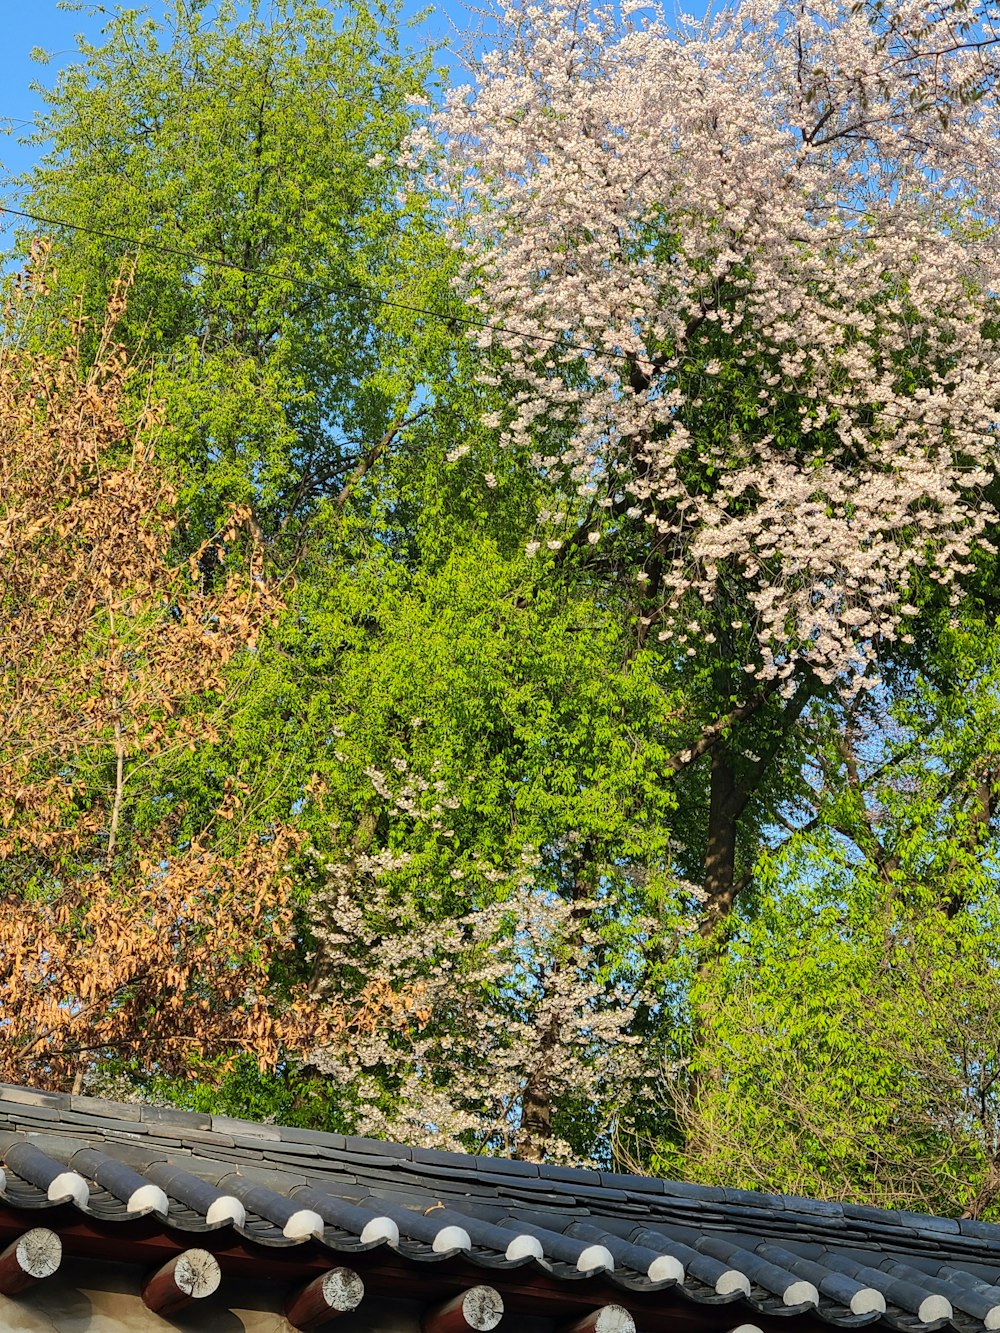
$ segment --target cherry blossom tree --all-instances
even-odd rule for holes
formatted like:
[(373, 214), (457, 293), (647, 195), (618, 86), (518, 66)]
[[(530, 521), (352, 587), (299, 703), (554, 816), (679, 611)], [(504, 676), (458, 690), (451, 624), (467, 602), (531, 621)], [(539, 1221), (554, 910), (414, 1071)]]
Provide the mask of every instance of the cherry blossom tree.
[(990, 558), (988, 488), (997, 460), (998, 114), (996, 40), (988, 17), (909, 2), (750, 0), (703, 23), (671, 28), (656, 6), (624, 5), (620, 14), (582, 2), (556, 5), (501, 4), (499, 43), (477, 70), (477, 87), (457, 89), (432, 127), (411, 141), (412, 162), (426, 165), (446, 144), (441, 172), (465, 260), (464, 293), (484, 320), (473, 336), (483, 356), (483, 380), (505, 389), (507, 404), (487, 420), (548, 488), (528, 551), (560, 568), (573, 564), (632, 581), (638, 643), (656, 636), (667, 656), (692, 673), (691, 739), (670, 766), (677, 774), (710, 753), (710, 790), (702, 850), (710, 924), (739, 893), (738, 823), (772, 776), (804, 712), (819, 697), (849, 697), (874, 685), (882, 664), (911, 647), (922, 613), (956, 606), (975, 562)]
[[(676, 743), (668, 700), (640, 660), (621, 670), (628, 634), (600, 606), (533, 582), (538, 568), (516, 548), (509, 562), (470, 541), (439, 570), (342, 572), (331, 592), (316, 647), (338, 657), (326, 714), (316, 713), (329, 663), (320, 656), (307, 692), (315, 728), (321, 715), (330, 741), (297, 821), (309, 829), (308, 906), (314, 998), (319, 1012), (354, 1012), (356, 997), (381, 984), (408, 1002), (404, 1025), (382, 1023), (317, 1044), (307, 1063), (337, 1089), (340, 1124), (356, 1132), (536, 1159), (613, 1161), (616, 1141), (654, 1111), (665, 1022), (661, 997), (696, 920), (697, 888), (679, 883), (670, 866), (672, 792), (654, 776)], [(443, 482), (459, 475), (445, 465)]]

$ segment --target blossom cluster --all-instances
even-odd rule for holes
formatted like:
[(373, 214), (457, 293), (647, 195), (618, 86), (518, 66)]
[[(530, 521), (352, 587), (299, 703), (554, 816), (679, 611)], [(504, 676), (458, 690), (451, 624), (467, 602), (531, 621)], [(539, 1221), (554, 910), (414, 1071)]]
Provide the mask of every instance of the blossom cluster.
[[(356, 1016), (316, 1042), (308, 1061), (341, 1086), (352, 1103), (356, 1130), (439, 1147), (524, 1151), (523, 1102), (533, 1094), (554, 1105), (562, 1098), (603, 1107), (609, 1118), (642, 1100), (650, 1063), (635, 1028), (639, 1012), (658, 1002), (643, 952), (652, 943), (668, 952), (697, 928), (688, 908), (700, 895), (693, 885), (678, 885), (678, 909), (655, 918), (605, 886), (589, 896), (563, 897), (545, 884), (545, 855), (572, 854), (580, 838), (570, 830), (561, 848), (542, 849), (529, 843), (512, 850), (506, 863), (490, 862), (456, 837), (426, 843), (423, 835), (434, 828), (433, 806), (452, 810), (458, 802), (441, 781), (401, 756), (383, 769), (366, 769), (378, 801), (380, 834), (361, 849), (356, 829), (343, 848), (310, 851), (315, 880), (310, 909), (313, 1001), (322, 1012)], [(544, 1142), (546, 1156), (574, 1161), (580, 1152), (551, 1132)], [(609, 964), (609, 922), (615, 950), (636, 962), (629, 975), (616, 976)]]
[(1000, 126), (992, 48), (974, 40), (947, 9), (930, 9), (919, 0), (860, 6), (851, 0), (748, 0), (696, 28), (678, 30), (648, 6), (620, 18), (584, 3), (533, 5), (502, 3), (500, 41), (477, 70), (477, 87), (457, 89), (433, 126), (409, 145), (414, 164), (445, 143), (441, 175), (465, 262), (465, 297), (490, 326), (475, 330), (487, 381), (505, 387), (508, 409), (488, 416), (505, 445), (532, 460), (557, 495), (529, 547), (531, 555), (560, 551), (568, 538), (593, 546), (626, 525), (648, 524), (641, 585), (656, 601), (660, 638), (677, 639), (692, 603), (719, 604), (727, 587), (751, 610), (748, 672), (764, 681), (790, 676), (805, 662), (826, 683), (867, 680), (879, 644), (907, 635), (913, 581), (938, 582), (945, 602), (955, 591), (993, 513), (983, 496), (997, 464), (996, 296), (1000, 271), (997, 227)]

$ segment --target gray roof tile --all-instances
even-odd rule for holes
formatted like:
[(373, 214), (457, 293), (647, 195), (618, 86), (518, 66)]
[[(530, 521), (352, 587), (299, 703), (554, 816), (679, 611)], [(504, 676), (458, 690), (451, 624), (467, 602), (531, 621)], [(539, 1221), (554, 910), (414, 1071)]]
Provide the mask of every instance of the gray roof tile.
[(157, 1105), (143, 1104), (139, 1108), (141, 1121), (150, 1124), (175, 1126), (183, 1129), (187, 1132), (212, 1130), (212, 1115), (180, 1110), (173, 1107), (162, 1107)]
[(280, 1141), (280, 1132), (275, 1126), (255, 1123), (222, 1115), (212, 1115), (211, 1120), (212, 1131), (234, 1136), (252, 1137), (255, 1141), (268, 1140), (275, 1142)]
[[(422, 1263), (441, 1262), (469, 1241), (467, 1259), (495, 1275), (527, 1264), (539, 1266), (561, 1281), (588, 1280), (578, 1267), (582, 1254), (615, 1265), (605, 1278), (623, 1292), (653, 1290), (674, 1281), (681, 1297), (695, 1303), (743, 1302), (748, 1314), (793, 1316), (818, 1301), (817, 1316), (835, 1327), (853, 1328), (877, 1319), (903, 1333), (926, 1333), (946, 1322), (961, 1333), (993, 1332), (1000, 1307), (1000, 1226), (853, 1205), (565, 1167), (484, 1158), (158, 1107), (0, 1086), (0, 1154), (7, 1166), (6, 1206), (23, 1208), (32, 1225), (48, 1204), (47, 1184), (72, 1167), (93, 1182), (77, 1201), (110, 1226), (129, 1219), (128, 1202), (166, 1196), (170, 1227), (206, 1237), (221, 1225), (270, 1248), (309, 1243), (317, 1226), (330, 1250), (341, 1253), (388, 1244)], [(651, 1283), (647, 1273), (659, 1257), (661, 1273), (684, 1275)]]

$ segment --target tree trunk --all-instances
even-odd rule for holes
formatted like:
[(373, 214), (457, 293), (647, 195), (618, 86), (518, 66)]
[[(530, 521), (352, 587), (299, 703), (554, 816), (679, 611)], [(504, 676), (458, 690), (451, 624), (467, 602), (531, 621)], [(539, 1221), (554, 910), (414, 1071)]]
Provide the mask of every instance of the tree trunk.
[(807, 676), (800, 683), (794, 694), (774, 722), (774, 730), (769, 744), (743, 770), (738, 779), (733, 753), (728, 740), (722, 735), (711, 747), (710, 805), (703, 882), (707, 900), (699, 931), (703, 937), (711, 936), (719, 921), (731, 910), (738, 895), (750, 881), (750, 874), (736, 878), (736, 856), (739, 821), (752, 797), (778, 756), (782, 745), (797, 723), (813, 694), (812, 679)]
[(736, 880), (736, 858), (738, 822), (751, 794), (737, 783), (730, 748), (726, 741), (720, 740), (711, 751), (711, 769), (709, 823), (704, 864), (703, 887), (708, 897), (698, 932), (704, 937), (710, 936), (719, 922), (731, 909), (737, 895), (745, 885), (746, 879)]
[(725, 741), (719, 741), (711, 752), (711, 769), (709, 824), (704, 866), (704, 888), (708, 896), (709, 910), (717, 910), (716, 904), (731, 905), (735, 880), (736, 848), (738, 814), (734, 813), (737, 791), (729, 747)]
[(549, 1073), (550, 1062), (559, 1037), (554, 1020), (549, 1023), (539, 1043), (538, 1058), (534, 1068), (526, 1081), (521, 1098), (521, 1122), (517, 1145), (517, 1157), (521, 1160), (536, 1162), (543, 1161), (552, 1130), (552, 1109)]

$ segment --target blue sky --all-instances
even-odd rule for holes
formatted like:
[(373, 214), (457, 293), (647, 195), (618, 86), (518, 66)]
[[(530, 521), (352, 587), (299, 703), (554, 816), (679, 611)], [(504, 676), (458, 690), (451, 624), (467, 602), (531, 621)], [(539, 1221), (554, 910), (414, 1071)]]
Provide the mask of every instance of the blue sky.
[[(32, 118), (39, 101), (29, 88), (31, 81), (53, 75), (57, 59), (67, 60), (73, 48), (73, 36), (76, 31), (96, 32), (98, 25), (88, 16), (63, 12), (57, 9), (55, 0), (32, 0), (27, 5), (18, 0), (0, 0), (3, 40), (0, 44), (0, 118), (5, 132), (0, 139), (0, 160), (5, 174), (19, 172), (30, 164), (33, 154), (12, 141)], [(30, 59), (30, 51), (38, 45), (52, 52), (55, 58), (52, 66), (45, 70)]]
[[(30, 124), (41, 103), (29, 87), (33, 81), (48, 85), (54, 82), (60, 66), (72, 60), (75, 50), (74, 34), (81, 33), (94, 40), (99, 36), (102, 18), (84, 11), (68, 12), (59, 8), (56, 0), (0, 0), (0, 101), (0, 177), (20, 174), (31, 166), (36, 151), (15, 142)], [(459, 0), (439, 4), (414, 34), (414, 44), (421, 40), (451, 41), (456, 50), (461, 41), (460, 34), (469, 30), (476, 18)], [(44, 67), (31, 60), (30, 51), (38, 46), (52, 55), (51, 63)], [(404, 13), (414, 16), (426, 7), (417, 0), (405, 0)], [(156, 15), (164, 0), (150, 0), (149, 9)], [(143, 0), (129, 0), (129, 7), (139, 7)]]

